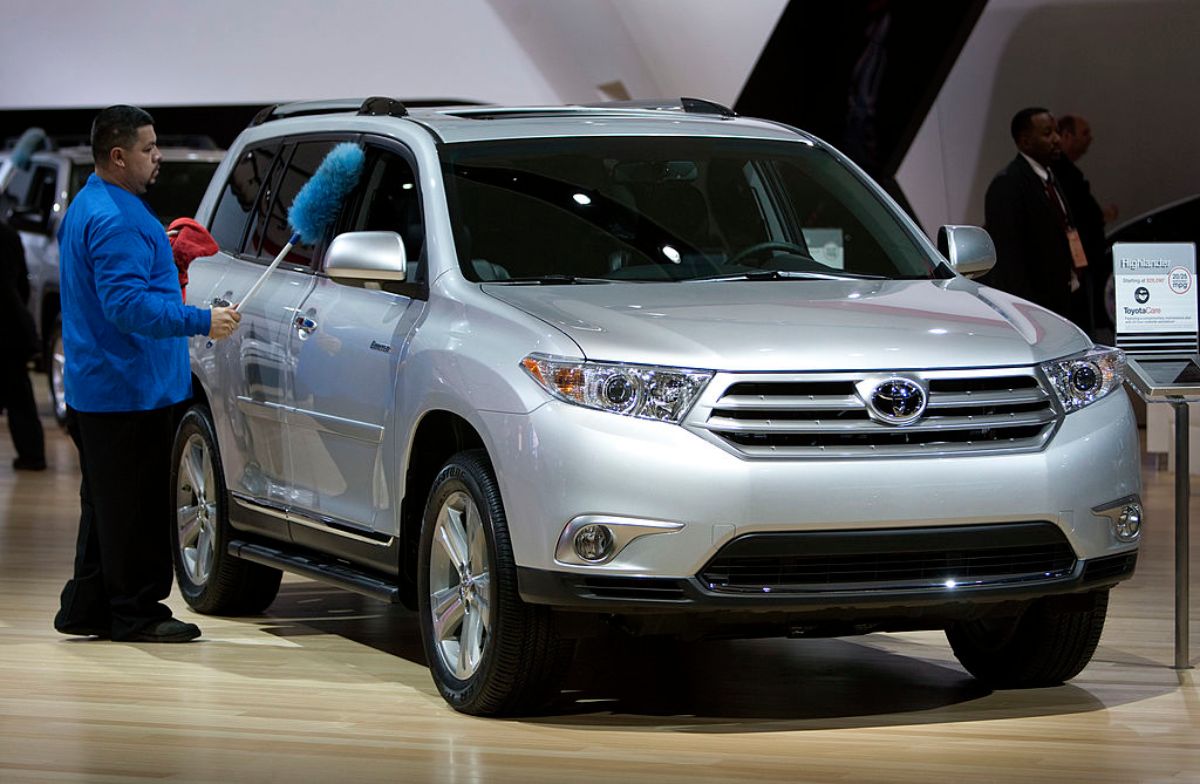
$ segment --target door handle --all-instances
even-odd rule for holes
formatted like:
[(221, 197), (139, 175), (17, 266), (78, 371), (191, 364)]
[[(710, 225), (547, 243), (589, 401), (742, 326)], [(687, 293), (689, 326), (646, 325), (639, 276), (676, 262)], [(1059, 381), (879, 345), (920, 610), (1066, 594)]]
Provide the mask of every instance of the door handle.
[(231, 302), (221, 297), (214, 297), (211, 302), (211, 306), (217, 308), (227, 308), (231, 306)]
[(306, 337), (314, 331), (318, 326), (316, 321), (302, 314), (299, 314), (294, 317), (293, 323), (294, 327), (299, 331), (302, 337)]

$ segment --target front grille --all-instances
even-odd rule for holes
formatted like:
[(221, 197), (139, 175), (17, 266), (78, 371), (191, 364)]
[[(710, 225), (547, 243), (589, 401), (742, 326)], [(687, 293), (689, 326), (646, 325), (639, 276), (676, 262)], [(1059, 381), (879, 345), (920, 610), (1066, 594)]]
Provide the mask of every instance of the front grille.
[(898, 374), (927, 388), (927, 402), (924, 414), (915, 422), (901, 426), (878, 421), (870, 415), (865, 398), (876, 383), (892, 374), (803, 374), (740, 376), (735, 374), (710, 405), (698, 406), (690, 421), (749, 457), (888, 457), (956, 453), (988, 453), (1039, 450), (1045, 445), (1060, 418), (1051, 392), (1029, 368), (1011, 369), (909, 372)]
[(934, 587), (967, 586), (1069, 577), (1075, 569), (1076, 556), (1060, 528), (1047, 521), (935, 528), (748, 534), (729, 542), (702, 570), (699, 577), (710, 590), (730, 592), (807, 593), (811, 592), (913, 589)]

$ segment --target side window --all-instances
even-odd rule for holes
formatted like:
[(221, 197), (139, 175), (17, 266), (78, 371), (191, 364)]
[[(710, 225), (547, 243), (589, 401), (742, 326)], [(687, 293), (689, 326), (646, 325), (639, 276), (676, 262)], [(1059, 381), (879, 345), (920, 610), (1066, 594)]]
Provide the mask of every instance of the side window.
[[(259, 255), (266, 259), (272, 259), (285, 247), (293, 232), (287, 220), (288, 211), (300, 190), (311, 178), (328, 153), (337, 142), (332, 140), (299, 143), (283, 171), (282, 177), (270, 206)], [(311, 265), (315, 247), (297, 244), (283, 261), (299, 265)]]
[(241, 252), (243, 239), (246, 233), (246, 223), (259, 197), (260, 192), (279, 156), (279, 146), (273, 145), (246, 150), (232, 171), (210, 223), (209, 230), (221, 249), (234, 255)]
[(57, 168), (51, 164), (34, 164), (27, 170), (17, 169), (4, 195), (4, 215), (15, 229), (39, 233), (49, 233), (49, 217), (55, 201), (57, 186)]
[(402, 238), (408, 263), (407, 281), (416, 283), (425, 266), (421, 264), (424, 248), (424, 227), (417, 179), (413, 167), (405, 157), (393, 151), (369, 147), (362, 179), (364, 197), (346, 229), (350, 231), (396, 231)]

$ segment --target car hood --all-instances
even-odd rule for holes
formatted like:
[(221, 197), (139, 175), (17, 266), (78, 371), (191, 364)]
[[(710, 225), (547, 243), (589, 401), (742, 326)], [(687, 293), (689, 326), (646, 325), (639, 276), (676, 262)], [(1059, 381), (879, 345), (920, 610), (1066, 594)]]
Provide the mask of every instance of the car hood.
[(736, 371), (889, 370), (1027, 365), (1084, 350), (1091, 345), (1086, 336), (1069, 322), (1034, 304), (960, 278), (949, 280), (893, 281), (814, 281), (810, 280), (550, 285), (483, 285), (484, 292), (562, 330), (579, 345), (587, 359)]

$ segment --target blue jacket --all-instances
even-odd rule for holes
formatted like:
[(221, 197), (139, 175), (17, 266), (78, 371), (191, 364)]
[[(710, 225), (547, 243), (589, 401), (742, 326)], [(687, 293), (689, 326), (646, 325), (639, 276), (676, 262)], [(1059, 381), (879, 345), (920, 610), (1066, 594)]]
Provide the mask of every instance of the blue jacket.
[(209, 311), (183, 304), (177, 271), (164, 227), (141, 198), (92, 174), (70, 205), (58, 233), (60, 249), (60, 293), (62, 305), (66, 403), (77, 410), (91, 413), (152, 410), (177, 403), (192, 396), (187, 336), (209, 333), (211, 317)]

